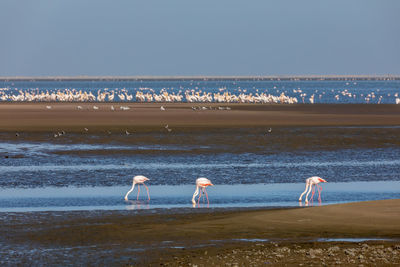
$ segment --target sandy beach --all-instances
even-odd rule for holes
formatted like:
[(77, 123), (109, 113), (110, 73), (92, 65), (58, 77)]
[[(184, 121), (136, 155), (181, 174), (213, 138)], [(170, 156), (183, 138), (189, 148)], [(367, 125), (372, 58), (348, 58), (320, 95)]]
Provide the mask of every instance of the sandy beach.
[[(191, 128), (196, 127), (254, 127), (261, 126), (265, 127), (284, 126), (359, 126), (400, 125), (400, 105), (333, 104), (297, 105), (288, 105), (274, 104), (268, 105), (246, 104), (231, 104), (227, 105), (219, 104), (170, 103), (166, 104), (149, 103), (7, 103), (0, 103), (0, 131), (51, 131), (63, 129), (67, 131), (82, 132), (85, 127), (93, 131), (103, 132), (107, 130), (151, 128), (157, 128), (167, 124), (173, 127)], [(129, 107), (129, 110), (121, 110), (120, 106)], [(164, 111), (160, 109), (161, 106), (165, 107)], [(116, 110), (111, 110), (112, 105)], [(95, 105), (98, 109), (92, 109)], [(83, 109), (78, 109), (79, 105)], [(226, 110), (227, 106), (231, 110)], [(218, 109), (221, 106), (223, 110)]]
[[(310, 261), (321, 266), (323, 258), (326, 264), (340, 262), (336, 265), (368, 262), (368, 258), (359, 257), (358, 249), (366, 253), (375, 246), (384, 250), (384, 258), (380, 254), (375, 257), (378, 265), (385, 263), (400, 264), (400, 199), (395, 199), (302, 208), (240, 211), (218, 210), (194, 210), (190, 212), (167, 212), (160, 214), (117, 212), (68, 212), (9, 214), (7, 218), (1, 217), (2, 224), (1, 235), (13, 246), (32, 246), (43, 249), (78, 247), (91, 255), (108, 248), (117, 260), (113, 265), (127, 264), (156, 266), (161, 263), (174, 266), (188, 266), (193, 263), (206, 267), (208, 262), (218, 265), (225, 261), (230, 266), (236, 263), (240, 265), (254, 263), (257, 267), (263, 262), (272, 260), (271, 264), (288, 263), (307, 263), (310, 259), (310, 255), (315, 254)], [(342, 238), (370, 239), (379, 238), (388, 241), (350, 242), (341, 241)], [(340, 238), (335, 242), (316, 242), (322, 238)], [(126, 248), (147, 248), (144, 250), (130, 251)], [(395, 252), (391, 257), (385, 249), (390, 247), (390, 253)], [(331, 248), (332, 254), (324, 253)], [(245, 242), (246, 239), (253, 239), (253, 242)], [(310, 249), (318, 249), (309, 254)], [(344, 249), (350, 249), (347, 255)], [(281, 249), (280, 254), (275, 250)], [(52, 259), (47, 259), (50, 264)], [(226, 261), (229, 255), (230, 261)]]

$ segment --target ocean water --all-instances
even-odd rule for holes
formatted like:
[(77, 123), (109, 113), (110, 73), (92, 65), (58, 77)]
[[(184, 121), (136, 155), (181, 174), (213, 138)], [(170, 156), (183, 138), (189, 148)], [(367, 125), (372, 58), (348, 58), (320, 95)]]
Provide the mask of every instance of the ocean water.
[[(282, 92), (287, 96), (296, 97), (299, 103), (310, 103), (309, 98), (314, 94), (314, 103), (369, 103), (374, 104), (379, 103), (394, 104), (400, 93), (400, 80), (296, 80), (298, 81), (288, 80), (252, 79), (250, 80), (132, 80), (128, 81), (120, 80), (64, 81), (0, 81), (0, 86), (7, 94), (14, 95), (20, 94), (20, 91), (35, 93), (49, 92), (49, 93), (66, 90), (73, 91), (92, 92), (96, 97), (98, 92), (108, 92), (113, 91), (119, 93), (124, 91), (128, 94), (135, 96), (138, 91), (145, 93), (152, 93), (159, 94), (165, 92), (184, 95), (185, 91), (204, 93), (211, 93), (250, 94), (254, 95), (264, 93), (279, 96)], [(126, 101), (115, 97), (113, 101)], [(136, 101), (134, 96), (132, 102)]]
[[(174, 131), (173, 135), (162, 133), (138, 133), (131, 136), (118, 135), (112, 136), (97, 134), (67, 134), (58, 139), (50, 138), (44, 134), (32, 134), (24, 138), (9, 138), (4, 132), (0, 137), (0, 212), (63, 210), (124, 210), (186, 208), (190, 207), (197, 177), (208, 177), (215, 185), (208, 188), (209, 206), (202, 198), (200, 208), (229, 208), (299, 206), (298, 197), (304, 190), (306, 178), (317, 175), (326, 179), (329, 183), (323, 184), (322, 202), (314, 201), (314, 205), (396, 198), (400, 198), (400, 145), (398, 140), (400, 127), (379, 127), (309, 128), (277, 128), (267, 137), (263, 131), (255, 129), (224, 130), (185, 132)], [(133, 175), (144, 175), (151, 179), (147, 182), (152, 200), (148, 201), (143, 186), (139, 201), (136, 200), (136, 190), (131, 193), (129, 203), (123, 200), (124, 195), (130, 189)]]

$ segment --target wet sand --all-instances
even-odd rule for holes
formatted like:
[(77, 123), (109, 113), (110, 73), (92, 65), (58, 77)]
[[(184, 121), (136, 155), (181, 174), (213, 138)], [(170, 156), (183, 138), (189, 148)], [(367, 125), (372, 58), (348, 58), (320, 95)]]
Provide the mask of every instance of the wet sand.
[[(186, 264), (200, 262), (207, 265), (204, 259), (216, 263), (222, 250), (224, 255), (236, 254), (232, 264), (238, 256), (241, 262), (260, 249), (268, 249), (257, 256), (268, 258), (264, 254), (279, 247), (302, 249), (316, 248), (326, 250), (336, 245), (314, 242), (319, 238), (382, 238), (395, 239), (394, 243), (384, 242), (384, 249), (390, 247), (395, 250), (400, 243), (400, 199), (363, 202), (304, 208), (240, 211), (214, 210), (169, 211), (153, 214), (149, 211), (115, 212), (68, 212), (14, 213), (1, 218), (1, 234), (3, 241), (14, 246), (31, 245), (37, 248), (81, 247), (80, 253), (86, 253), (88, 260), (97, 249), (109, 249), (115, 260), (115, 265), (124, 263), (144, 265), (157, 265), (161, 263), (177, 266), (179, 261)], [(295, 263), (307, 262), (307, 255), (305, 250), (303, 254), (282, 252), (278, 254), (288, 254), (281, 258), (282, 262), (291, 261)], [(260, 242), (238, 242), (237, 239), (266, 239), (272, 242)], [(338, 242), (347, 248), (354, 248), (362, 245)], [(147, 248), (139, 252), (128, 252), (125, 248)], [(117, 244), (117, 252), (113, 255), (112, 247)], [(273, 257), (274, 263), (278, 263), (279, 257)], [(395, 260), (399, 264), (399, 258), (390, 258), (386, 260)], [(91, 251), (83, 248), (96, 247)], [(209, 256), (203, 259), (204, 254)]]
[[(131, 128), (156, 128), (167, 124), (173, 127), (254, 127), (261, 126), (265, 127), (280, 126), (353, 126), (400, 125), (400, 105), (332, 104), (317, 104), (313, 105), (307, 104), (286, 105), (278, 104), (265, 105), (253, 104), (230, 104), (170, 103), (166, 104), (156, 103), (0, 103), (0, 131), (51, 131), (60, 130), (81, 132), (84, 127), (89, 128), (91, 132)], [(120, 106), (129, 106), (130, 110), (120, 110)], [(94, 110), (92, 106), (97, 106), (99, 110)], [(162, 105), (166, 110), (159, 110)], [(230, 108), (221, 110), (217, 107)], [(113, 105), (116, 111), (110, 110)], [(51, 110), (45, 107), (51, 105)], [(193, 110), (192, 106), (200, 109)], [(83, 109), (76, 109), (79, 105)], [(206, 110), (201, 109), (206, 106)]]

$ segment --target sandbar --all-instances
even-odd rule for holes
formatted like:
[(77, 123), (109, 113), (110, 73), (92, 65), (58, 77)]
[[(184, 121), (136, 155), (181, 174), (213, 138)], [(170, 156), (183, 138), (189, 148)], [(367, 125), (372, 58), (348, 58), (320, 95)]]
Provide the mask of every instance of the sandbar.
[[(89, 128), (93, 131), (104, 131), (108, 129), (123, 129), (128, 127), (143, 128), (159, 127), (167, 124), (173, 127), (254, 127), (293, 126), (355, 126), (400, 125), (400, 105), (383, 104), (379, 105), (357, 104), (298, 104), (294, 105), (274, 104), (267, 105), (255, 104), (179, 103), (32, 103), (0, 103), (0, 131), (52, 131), (61, 129), (71, 131), (80, 131), (84, 128)], [(120, 110), (121, 106), (129, 107), (129, 110)], [(166, 110), (160, 110), (162, 105)]]

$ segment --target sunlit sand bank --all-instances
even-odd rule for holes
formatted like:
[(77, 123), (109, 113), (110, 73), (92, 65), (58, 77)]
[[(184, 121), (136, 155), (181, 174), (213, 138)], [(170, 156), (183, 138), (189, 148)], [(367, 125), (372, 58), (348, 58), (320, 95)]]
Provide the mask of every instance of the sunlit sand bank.
[[(228, 105), (210, 104), (194, 104), (180, 103), (170, 104), (138, 103), (134, 104), (116, 103), (110, 104), (86, 103), (82, 104), (70, 103), (0, 103), (0, 131), (45, 131), (63, 129), (70, 131), (82, 131), (84, 127), (94, 131), (104, 131), (108, 129), (151, 127), (158, 127), (167, 124), (174, 127), (241, 127), (264, 126), (332, 126), (367, 125), (400, 125), (400, 105), (369, 105), (357, 104), (335, 105), (328, 104), (302, 105), (258, 105), (232, 104)], [(217, 107), (230, 107), (230, 110), (221, 110)], [(121, 110), (120, 106), (129, 107), (129, 110)], [(165, 106), (165, 110), (160, 110), (161, 106)], [(193, 110), (192, 106), (200, 109)], [(94, 105), (99, 109), (93, 109)], [(83, 109), (78, 109), (79, 105)]]

